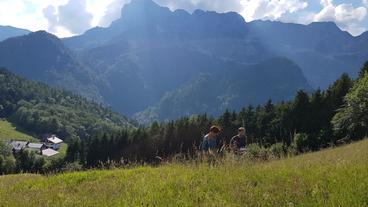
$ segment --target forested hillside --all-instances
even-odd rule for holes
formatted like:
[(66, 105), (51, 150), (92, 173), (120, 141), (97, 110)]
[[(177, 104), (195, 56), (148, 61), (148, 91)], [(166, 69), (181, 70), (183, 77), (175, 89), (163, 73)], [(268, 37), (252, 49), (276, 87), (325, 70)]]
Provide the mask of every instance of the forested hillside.
[(165, 94), (157, 104), (133, 116), (141, 123), (150, 123), (161, 120), (175, 120), (176, 117), (189, 116), (205, 112), (211, 115), (218, 116), (227, 109), (239, 110), (246, 105), (257, 105), (261, 103), (265, 103), (270, 99), (277, 103), (283, 101), (292, 99), (298, 90), (303, 90), (307, 92), (312, 91), (300, 68), (291, 61), (285, 58), (273, 58), (254, 65), (241, 65), (229, 63), (220, 66), (228, 69), (221, 69), (202, 74), (173, 91)]
[(74, 54), (67, 48), (63, 44), (57, 37), (44, 31), (39, 31), (22, 36), (10, 38), (4, 41), (0, 42), (0, 67), (4, 67), (16, 74), (31, 80), (40, 81), (49, 85), (65, 89), (82, 95), (90, 99), (102, 102), (103, 100), (96, 85), (99, 83), (97, 76), (90, 71), (86, 66), (82, 64)]
[(87, 99), (69, 92), (58, 89), (52, 88), (43, 84), (27, 80), (11, 73), (5, 69), (0, 69), (0, 117), (5, 118), (9, 120), (35, 135), (39, 136), (46, 133), (56, 134), (64, 139), (73, 138), (85, 138), (98, 132), (120, 130), (133, 126), (128, 119), (97, 103), (92, 102)]

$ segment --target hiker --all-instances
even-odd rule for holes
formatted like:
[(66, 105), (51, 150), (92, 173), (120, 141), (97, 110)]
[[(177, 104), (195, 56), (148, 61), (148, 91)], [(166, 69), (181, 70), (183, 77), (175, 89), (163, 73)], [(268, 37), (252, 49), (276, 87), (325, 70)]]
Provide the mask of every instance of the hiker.
[(236, 154), (240, 154), (238, 155), (244, 154), (246, 145), (246, 131), (244, 127), (240, 127), (238, 130), (238, 134), (231, 138), (230, 143), (230, 149)]
[(204, 136), (201, 146), (201, 149), (206, 153), (213, 155), (217, 153), (217, 137), (220, 131), (219, 127), (215, 126), (212, 126), (210, 129), (209, 133)]

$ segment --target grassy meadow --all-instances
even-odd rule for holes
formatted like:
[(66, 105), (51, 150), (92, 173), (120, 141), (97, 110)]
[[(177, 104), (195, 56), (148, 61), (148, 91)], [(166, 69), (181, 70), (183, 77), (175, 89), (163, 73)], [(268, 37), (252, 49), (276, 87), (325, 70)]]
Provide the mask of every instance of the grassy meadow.
[(286, 159), (263, 162), (244, 160), (236, 161), (229, 159), (215, 165), (210, 165), (206, 163), (174, 164), (169, 164), (158, 167), (138, 167), (130, 169), (98, 170), (45, 176), (29, 174), (4, 176), (0, 177), (0, 206), (222, 206), (348, 206), (368, 206), (368, 140), (355, 143), (337, 148)]
[(5, 120), (1, 120), (0, 118), (0, 141), (8, 141), (11, 139), (13, 139), (25, 141), (34, 141), (38, 140), (33, 137), (24, 133), (19, 130), (13, 125), (9, 122)]

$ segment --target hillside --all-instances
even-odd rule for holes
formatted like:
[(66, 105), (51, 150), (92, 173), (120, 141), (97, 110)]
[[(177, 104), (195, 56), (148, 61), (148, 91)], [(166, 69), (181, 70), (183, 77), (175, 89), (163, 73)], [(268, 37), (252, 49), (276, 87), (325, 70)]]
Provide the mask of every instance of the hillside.
[(30, 141), (35, 140), (35, 138), (19, 130), (14, 126), (12, 124), (5, 120), (0, 120), (0, 141), (8, 141), (11, 139), (17, 140), (21, 140)]
[[(150, 0), (135, 0), (124, 6), (121, 11), (121, 18), (116, 20), (108, 28), (94, 28), (79, 36), (63, 39), (64, 43), (72, 50), (80, 55), (82, 61), (103, 77), (106, 84), (100, 88), (105, 100), (117, 110), (131, 116), (144, 110), (144, 119), (156, 118), (163, 120), (199, 112), (215, 115), (222, 111), (217, 108), (239, 109), (239, 104), (245, 105), (251, 103), (255, 105), (262, 104), (269, 98), (286, 101), (290, 91), (273, 92), (283, 87), (283, 84), (276, 84), (277, 80), (270, 79), (271, 85), (264, 90), (258, 90), (259, 84), (248, 84), (250, 77), (238, 78), (239, 84), (247, 87), (232, 88), (228, 93), (222, 95), (215, 101), (211, 99), (204, 99), (200, 101), (195, 98), (207, 96), (197, 87), (191, 87), (198, 84), (198, 75), (205, 73), (215, 77), (219, 75), (227, 83), (233, 80), (228, 78), (227, 73), (236, 73), (236, 68), (257, 64), (275, 57), (284, 57), (300, 67), (301, 73), (308, 83), (307, 91), (309, 87), (325, 89), (343, 73), (347, 73), (352, 77), (356, 77), (360, 65), (368, 58), (368, 53), (360, 46), (367, 44), (364, 35), (355, 38), (348, 33), (340, 30), (334, 23), (329, 22), (313, 23), (309, 25), (292, 24), (279, 22), (261, 21), (245, 22), (241, 15), (233, 12), (219, 13), (208, 11), (196, 10), (192, 13), (181, 10), (171, 11), (167, 8), (161, 6)], [(160, 109), (164, 102), (171, 104), (178, 100), (184, 100), (195, 105), (177, 104), (174, 112), (162, 112), (168, 108)], [(271, 65), (277, 69), (266, 74), (271, 78), (280, 74), (277, 71), (285, 65), (276, 63)], [(264, 73), (253, 73), (252, 79), (262, 80)], [(241, 94), (241, 102), (227, 101), (238, 94)], [(296, 90), (292, 82), (287, 79), (284, 83), (292, 90)], [(286, 72), (283, 76), (297, 79), (294, 75)], [(186, 99), (180, 98), (182, 91), (185, 91)], [(218, 87), (226, 87), (221, 80)], [(173, 97), (173, 93), (180, 93)], [(254, 94), (247, 92), (252, 90)]]
[(173, 120), (178, 117), (187, 116), (204, 112), (218, 116), (227, 109), (239, 110), (246, 105), (256, 105), (260, 103), (265, 103), (270, 99), (275, 102), (279, 102), (292, 99), (298, 90), (303, 90), (310, 91), (312, 90), (304, 77), (300, 68), (291, 61), (285, 58), (273, 58), (254, 65), (246, 65), (228, 64), (229, 69), (220, 69), (215, 72), (202, 74), (175, 90), (165, 94), (158, 104), (134, 116), (140, 123), (148, 123), (156, 120)]
[(0, 69), (0, 118), (5, 118), (16, 124), (26, 130), (39, 136), (49, 133), (55, 134), (64, 139), (75, 137), (83, 138), (95, 133), (99, 132), (119, 130), (133, 126), (131, 122), (125, 117), (119, 114), (113, 112), (100, 104), (90, 101), (87, 99), (69, 92), (47, 86), (47, 85), (25, 79), (15, 75), (5, 69)]
[[(241, 15), (234, 12), (224, 13), (218, 13), (211, 11), (196, 10), (190, 13), (180, 9), (172, 12), (167, 8), (160, 6), (150, 0), (134, 0), (123, 8), (121, 12), (121, 18), (115, 21), (107, 28), (94, 28), (79, 36), (64, 39), (65, 44), (69, 47), (83, 53), (106, 46), (121, 44), (121, 50), (113, 50), (114, 57), (126, 53), (135, 51), (137, 46), (140, 45), (139, 49), (154, 50), (150, 53), (153, 58), (158, 54), (154, 49), (161, 48), (170, 48), (170, 45), (175, 45), (183, 49), (188, 49), (210, 55), (217, 59), (225, 59), (245, 63), (256, 63), (271, 57), (284, 56), (297, 63), (301, 68), (307, 79), (314, 88), (320, 88), (324, 89), (335, 80), (344, 72), (354, 77), (358, 74), (357, 68), (368, 58), (368, 54), (363, 46), (367, 43), (366, 33), (355, 38), (347, 32), (339, 29), (334, 22), (316, 22), (306, 25), (273, 21), (261, 21), (245, 22)], [(170, 51), (175, 52), (175, 48), (171, 47)], [(105, 59), (99, 59), (102, 63)], [(179, 61), (185, 64), (185, 60)]]
[(7, 176), (0, 177), (0, 206), (141, 206), (350, 206), (366, 206), (368, 201), (368, 152), (368, 141), (364, 140), (350, 145), (287, 159), (262, 163), (254, 162), (230, 162), (211, 167), (206, 164), (169, 164), (157, 168), (147, 167), (140, 167), (126, 170), (92, 171), (45, 176), (28, 174)]
[(97, 87), (95, 86), (98, 82), (92, 72), (80, 62), (70, 50), (64, 46), (62, 42), (55, 36), (44, 31), (39, 31), (22, 36), (10, 38), (1, 42), (0, 43), (0, 67), (4, 67), (10, 70), (14, 73), (32, 80), (40, 81), (47, 84), (76, 92), (97, 101), (102, 101), (102, 98)]
[[(107, 28), (94, 28), (79, 36), (63, 39), (64, 44), (80, 55), (83, 62), (88, 65), (101, 76), (107, 85), (101, 89), (107, 103), (111, 104), (113, 108), (127, 115), (133, 115), (144, 110), (151, 111), (167, 99), (167, 93), (175, 93), (189, 87), (194, 90), (186, 90), (187, 95), (184, 101), (202, 106), (215, 105), (210, 109), (206, 107), (196, 107), (194, 111), (188, 104), (176, 105), (175, 112), (150, 114), (149, 117), (155, 116), (160, 120), (170, 119), (193, 113), (205, 113), (216, 115), (222, 112), (224, 108), (239, 109), (239, 105), (243, 106), (249, 104), (262, 104), (271, 97), (277, 100), (285, 100), (294, 95), (297, 90), (301, 88), (308, 90), (310, 86), (305, 79), (302, 72), (296, 74), (285, 69), (283, 75), (290, 78), (280, 83), (277, 79), (280, 70), (285, 66), (284, 62), (275, 62), (271, 65), (275, 70), (270, 69), (266, 75), (270, 85), (263, 90), (254, 82), (248, 83), (250, 79), (262, 80), (264, 73), (256, 70), (247, 78), (248, 73), (243, 71), (251, 65), (267, 61), (277, 56), (267, 49), (261, 40), (248, 36), (248, 29), (244, 20), (239, 14), (232, 12), (222, 14), (198, 10), (191, 14), (183, 10), (172, 11), (149, 0), (135, 0), (121, 8), (121, 18), (115, 21)], [(228, 77), (229, 73), (237, 74), (240, 70), (239, 77), (234, 84), (245, 87), (229, 87), (227, 92), (220, 91), (219, 99), (194, 99), (199, 96), (204, 97), (207, 92), (191, 86), (198, 84), (198, 77), (204, 73), (214, 77), (221, 76), (218, 87), (224, 87), (224, 83), (233, 82), (233, 77)], [(234, 95), (241, 96), (237, 101), (226, 101)], [(300, 85), (295, 85), (293, 79), (301, 81)]]

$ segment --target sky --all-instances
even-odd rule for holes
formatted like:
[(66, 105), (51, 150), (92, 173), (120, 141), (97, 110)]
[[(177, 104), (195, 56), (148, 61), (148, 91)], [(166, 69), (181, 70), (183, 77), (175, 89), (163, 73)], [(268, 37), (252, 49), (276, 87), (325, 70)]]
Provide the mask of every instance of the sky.
[[(368, 0), (153, 0), (158, 4), (168, 7), (172, 10), (179, 9), (184, 9), (191, 13), (196, 9), (200, 9), (221, 12), (235, 11), (241, 14), (247, 22), (259, 19), (306, 24), (313, 22), (328, 21), (333, 21), (343, 30), (348, 32), (355, 36), (359, 35), (368, 29)], [(41, 30), (45, 30), (60, 37), (66, 37), (81, 34), (93, 27), (99, 26), (106, 27), (110, 25), (112, 21), (118, 19), (121, 14), (121, 8), (132, 0), (0, 0), (0, 25), (8, 25), (33, 31)]]

